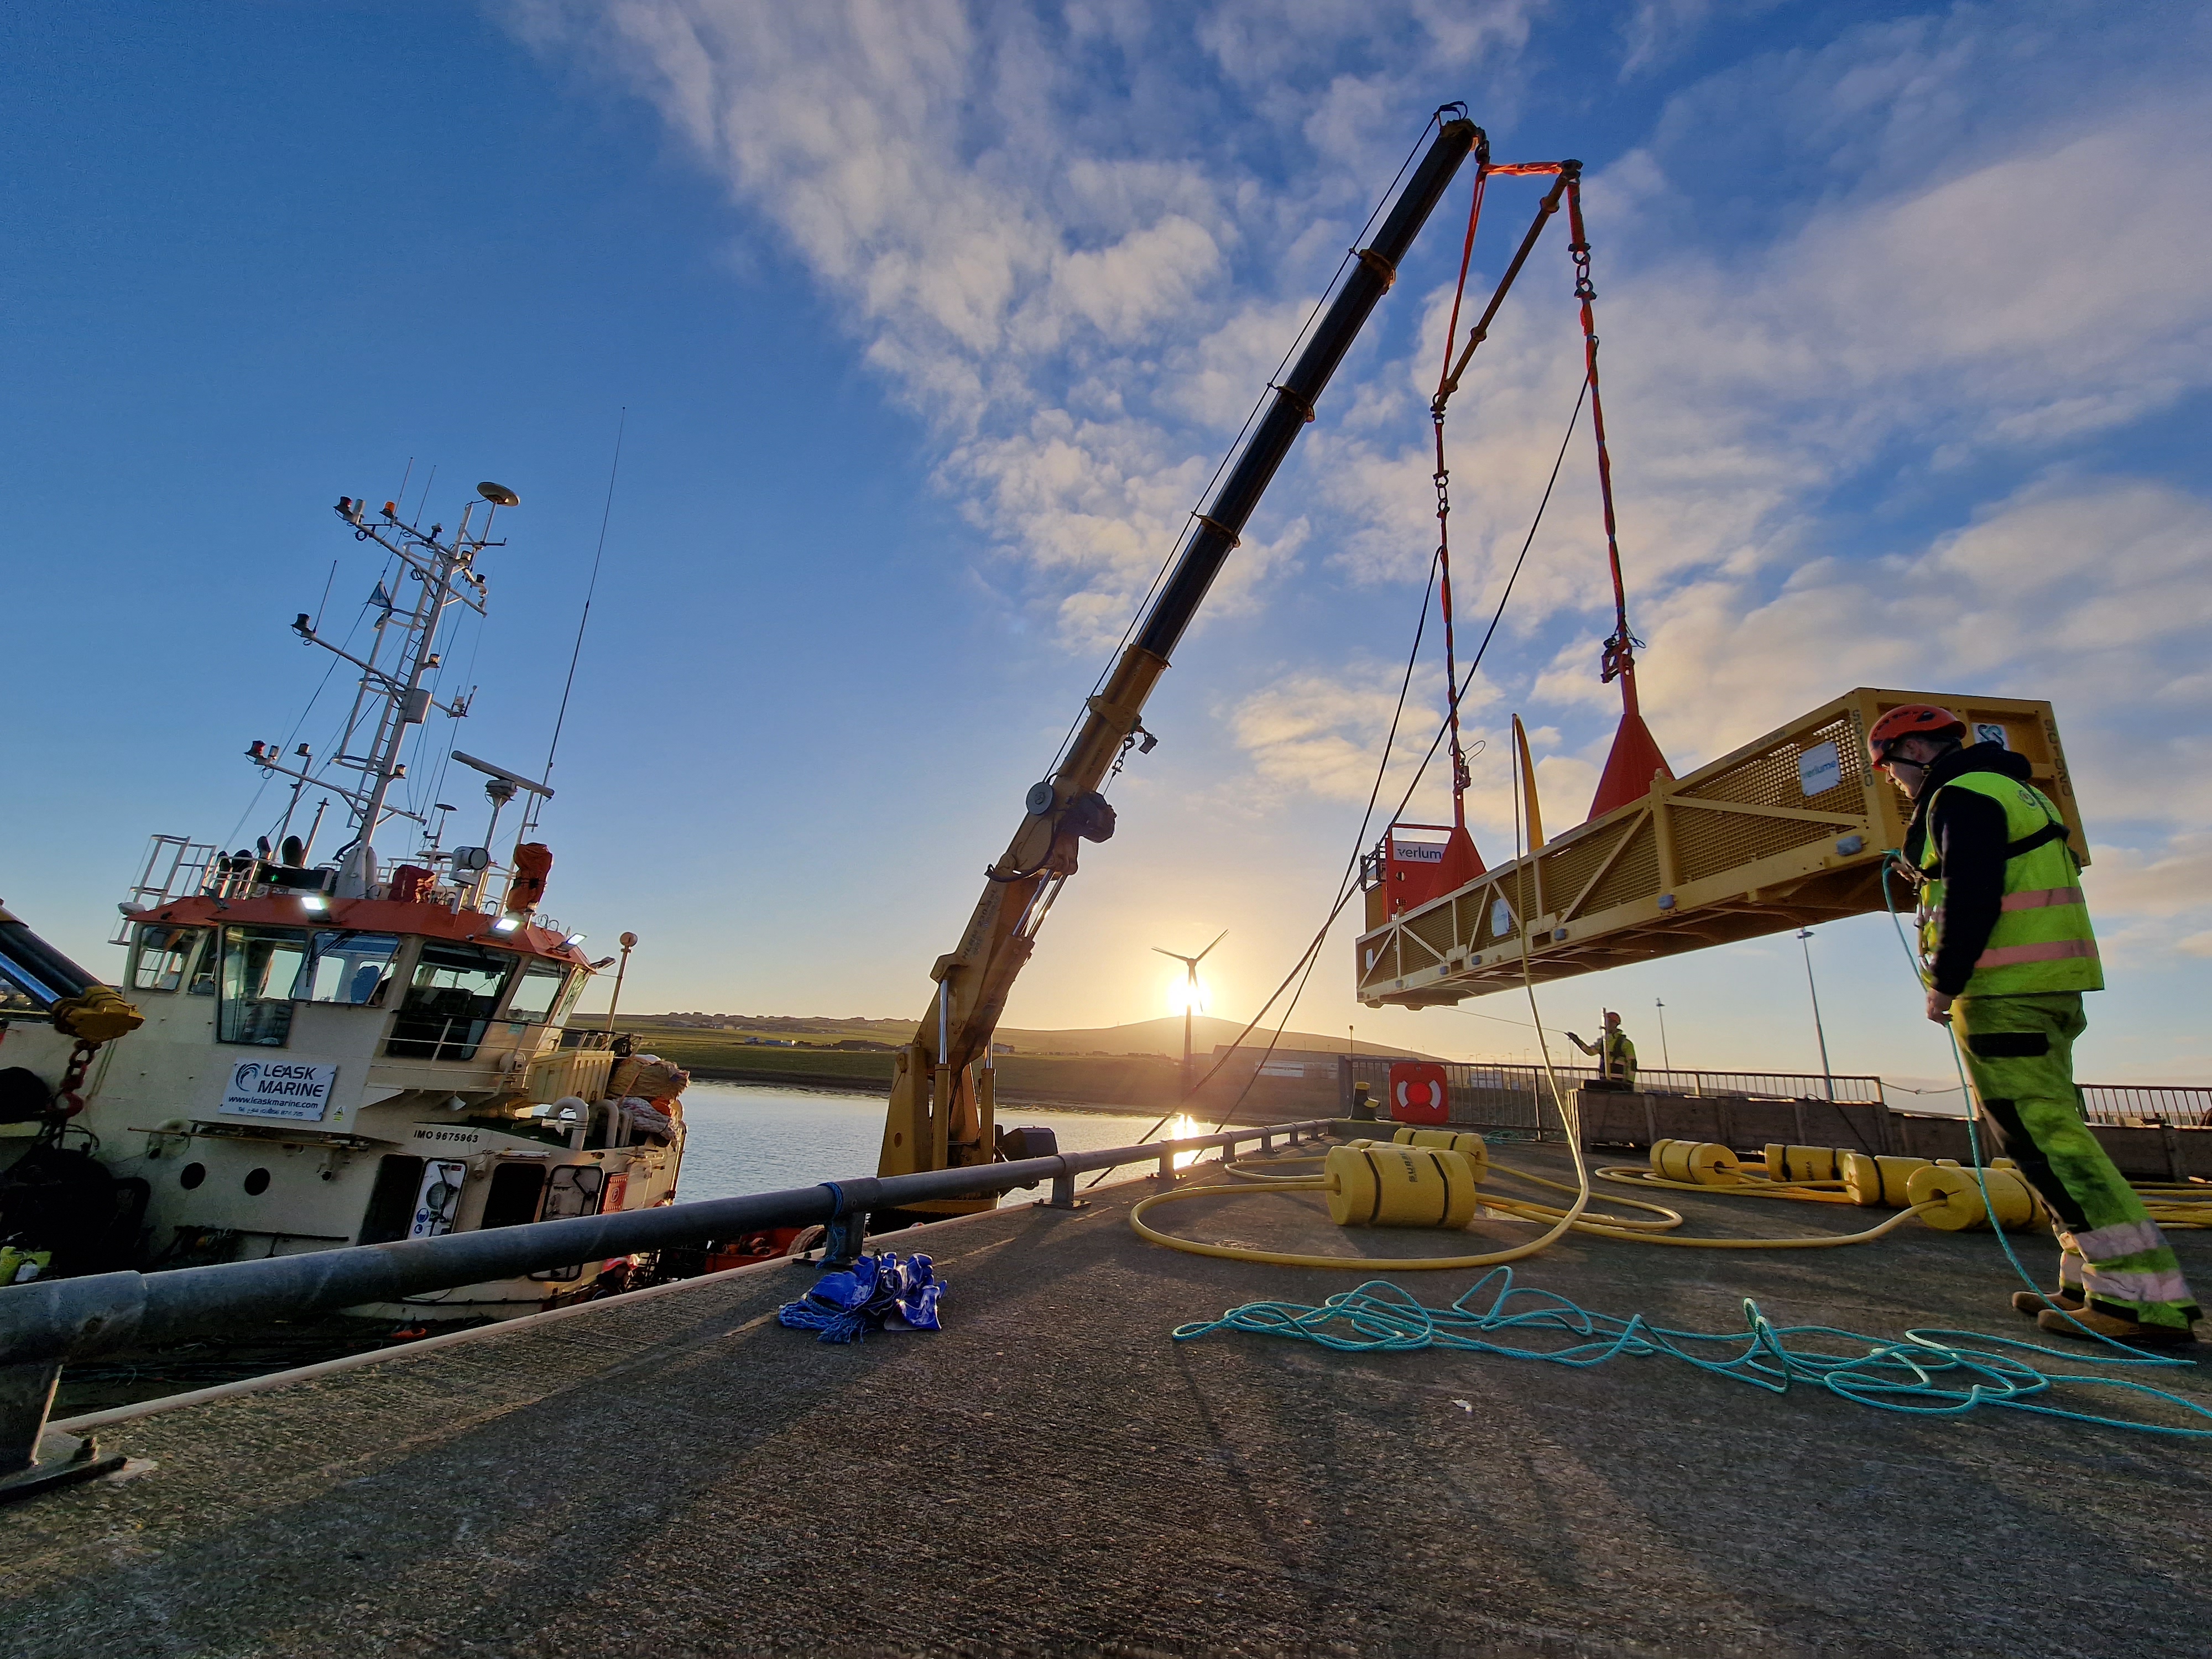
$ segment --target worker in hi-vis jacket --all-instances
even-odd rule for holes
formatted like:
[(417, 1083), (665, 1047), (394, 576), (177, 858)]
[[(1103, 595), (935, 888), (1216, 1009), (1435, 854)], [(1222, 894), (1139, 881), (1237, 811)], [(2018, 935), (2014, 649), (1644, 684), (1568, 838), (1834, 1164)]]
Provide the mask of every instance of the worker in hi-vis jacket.
[(1603, 1013), (1603, 1032), (1595, 1044), (1583, 1041), (1575, 1031), (1566, 1033), (1583, 1053), (1598, 1058), (1600, 1075), (1593, 1087), (1614, 1091), (1633, 1091), (1636, 1086), (1637, 1066), (1635, 1046), (1621, 1030), (1620, 1014), (1608, 1010)]
[(2191, 1343), (2199, 1311), (2167, 1240), (2085, 1122), (2072, 1073), (2071, 1046), (2086, 1027), (2081, 994), (2104, 988), (2097, 947), (2062, 814), (2031, 782), (2028, 762), (1996, 740), (1965, 744), (1966, 727), (1948, 709), (1911, 704), (1886, 713), (1868, 733), (1869, 757), (1915, 804), (1900, 861), (1917, 887), (1927, 1018), (1950, 1024), (1960, 1041), (1983, 1117), (2053, 1214), (2061, 1254), (2057, 1291), (2015, 1293), (2013, 1305), (2052, 1334), (2083, 1337), (2083, 1329), (2136, 1346)]

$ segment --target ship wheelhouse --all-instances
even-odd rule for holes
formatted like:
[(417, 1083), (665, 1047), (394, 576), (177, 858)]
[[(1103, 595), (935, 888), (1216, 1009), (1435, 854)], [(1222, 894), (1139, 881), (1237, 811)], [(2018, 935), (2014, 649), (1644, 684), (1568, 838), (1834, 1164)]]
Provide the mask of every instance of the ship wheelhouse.
[[(610, 1033), (563, 1030), (594, 969), (569, 935), (506, 912), (478, 910), (432, 887), (413, 900), (309, 898), (256, 883), (223, 897), (194, 893), (129, 914), (126, 983), (147, 1019), (102, 1077), (87, 1126), (100, 1136), (111, 1164), (129, 1163), (151, 1186), (149, 1255), (170, 1263), (368, 1243), (653, 1203), (673, 1184), (681, 1124), (649, 1134), (605, 1092), (617, 1060)], [(515, 1286), (503, 1300), (535, 1303), (560, 1286)]]
[[(492, 515), (520, 504), (513, 491), (484, 483), (450, 535), (342, 496), (336, 513), (350, 536), (385, 562), (355, 631), (327, 636), (302, 612), (292, 632), (360, 671), (352, 705), (328, 753), (255, 741), (245, 753), (264, 781), (291, 784), (270, 833), (234, 854), (179, 836), (155, 835), (112, 942), (129, 950), (122, 988), (145, 1017), (141, 1028), (101, 1050), (76, 1127), (118, 1182), (144, 1184), (141, 1265), (155, 1267), (307, 1251), (642, 1206), (672, 1199), (684, 1141), (678, 1070), (631, 1060), (611, 1031), (568, 1032), (568, 1021), (594, 971), (575, 935), (540, 913), (553, 855), (532, 834), (550, 788), (551, 757), (535, 779), (425, 739), (430, 720), (467, 718), (476, 690), (441, 696), (441, 629), (451, 611), (485, 614)], [(392, 1307), (408, 1316), (523, 1312), (599, 1271), (591, 1265)], [(447, 845), (450, 806), (393, 793), (409, 776), (443, 778), (447, 761), (481, 775), (490, 814), (478, 845)], [(374, 842), (406, 822), (421, 841), (400, 863), (385, 865)], [(347, 827), (335, 854), (319, 860), (314, 846), (333, 803)], [(524, 797), (520, 829), (500, 835), (502, 811)]]

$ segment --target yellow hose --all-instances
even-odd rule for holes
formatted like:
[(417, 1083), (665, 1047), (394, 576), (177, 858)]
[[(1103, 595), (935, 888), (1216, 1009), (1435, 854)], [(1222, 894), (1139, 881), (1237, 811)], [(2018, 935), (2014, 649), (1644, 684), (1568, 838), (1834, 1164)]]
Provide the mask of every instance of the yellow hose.
[[(1266, 1192), (1322, 1191), (1327, 1185), (1323, 1176), (1305, 1176), (1270, 1182), (1248, 1178), (1245, 1185), (1194, 1187), (1149, 1195), (1133, 1207), (1128, 1218), (1133, 1230), (1149, 1242), (1188, 1253), (1265, 1264), (1340, 1270), (1452, 1270), (1500, 1265), (1533, 1255), (1569, 1230), (1635, 1242), (1691, 1248), (1735, 1249), (1786, 1249), (1835, 1248), (1878, 1240), (1932, 1204), (1902, 1210), (1872, 1228), (1856, 1233), (1792, 1238), (1723, 1239), (1669, 1236), (1683, 1218), (1673, 1212), (1625, 1200), (1671, 1218), (1661, 1223), (1643, 1223), (1620, 1218), (1584, 1218), (1589, 1193), (1579, 1193), (1576, 1205), (1565, 1211), (1486, 1194), (1483, 1202), (1489, 1206), (1557, 1220), (1552, 1230), (1536, 1240), (1504, 1250), (1459, 1256), (1417, 1258), (1321, 1255), (1205, 1243), (1166, 1233), (1146, 1224), (1142, 1218), (1152, 1207), (1178, 1200), (1232, 1197)], [(1512, 1174), (1566, 1191), (1565, 1185), (1513, 1170)]]
[(1670, 1181), (1639, 1166), (1607, 1166), (1596, 1170), (1597, 1177), (1621, 1184), (1646, 1186), (1708, 1194), (1725, 1194), (1790, 1199), (1814, 1202), (1850, 1204), (1856, 1202), (1843, 1189), (1842, 1182), (1773, 1182), (1763, 1176), (1749, 1176), (1734, 1182), (1711, 1185)]
[[(1601, 1214), (1587, 1218), (1608, 1225), (1644, 1231), (1668, 1231), (1686, 1224), (1686, 1218), (1678, 1212), (1640, 1200), (1622, 1198), (1617, 1201), (1632, 1208), (1647, 1211), (1659, 1219), (1651, 1221)], [(1555, 1207), (1484, 1191), (1480, 1200), (1484, 1206), (1533, 1219), (1555, 1221), (1564, 1212)], [(1486, 1167), (1532, 1183), (1571, 1194), (1577, 1194), (1581, 1189), (1512, 1166), (1492, 1162)], [(1223, 1172), (1249, 1184), (1268, 1183), (1280, 1188), (1284, 1183), (1267, 1176), (1247, 1171), (1237, 1165), (1227, 1165)], [(1292, 1158), (1270, 1158), (1267, 1167), (1272, 1170), (1326, 1164), (1326, 1158), (1305, 1157)], [(1708, 1191), (1703, 1188), (1690, 1188), (1694, 1191)]]
[[(1593, 1195), (1592, 1174), (1583, 1152), (1578, 1119), (1552, 1066), (1524, 931), (1520, 942), (1523, 981), (1547, 1078), (1563, 1122), (1577, 1180), (1575, 1188), (1507, 1166), (1492, 1165), (1520, 1179), (1574, 1194), (1574, 1202), (1565, 1211), (1528, 1201), (1483, 1195), (1485, 1206), (1534, 1219), (1552, 1219), (1552, 1226), (1536, 1239), (1500, 1250), (1450, 1257), (1406, 1258), (1321, 1255), (1203, 1243), (1163, 1232), (1144, 1223), (1144, 1213), (1158, 1205), (1185, 1199), (1328, 1189), (1326, 1176), (1272, 1179), (1249, 1176), (1231, 1167), (1229, 1172), (1245, 1184), (1188, 1188), (1152, 1194), (1132, 1206), (1128, 1219), (1133, 1230), (1149, 1242), (1188, 1253), (1265, 1264), (1340, 1270), (1456, 1270), (1500, 1266), (1540, 1254), (1571, 1230), (1636, 1242), (1692, 1248), (1753, 1249), (1836, 1248), (1878, 1239), (1934, 1204), (1905, 1208), (1872, 1228), (1853, 1234), (1784, 1239), (1717, 1239), (1670, 1236), (1685, 1220), (1678, 1212), (1630, 1199), (1620, 1201), (1662, 1218), (1650, 1222), (1607, 1215), (1584, 1218)], [(1792, 1183), (1784, 1188), (1763, 1182), (1757, 1195), (1852, 1203), (1846, 1193), (1813, 1190), (1842, 1182)], [(1598, 1171), (1608, 1179), (1705, 1193), (1735, 1190), (1662, 1181), (1623, 1167)], [(1517, 793), (1515, 842), (1517, 856), (1520, 837)], [(1326, 1160), (1309, 1158), (1282, 1162), (1308, 1164)]]
[(1188, 1253), (1277, 1265), (1344, 1269), (1444, 1270), (1502, 1265), (1534, 1255), (1557, 1240), (1579, 1218), (1589, 1200), (1587, 1190), (1568, 1211), (1554, 1212), (1559, 1217), (1551, 1229), (1536, 1239), (1497, 1251), (1452, 1257), (1409, 1258), (1343, 1257), (1266, 1251), (1234, 1246), (1211, 1244), (1162, 1232), (1148, 1225), (1141, 1219), (1147, 1210), (1164, 1203), (1192, 1198), (1237, 1196), (1269, 1192), (1325, 1190), (1325, 1177), (1310, 1176), (1269, 1182), (1252, 1181), (1240, 1187), (1195, 1187), (1152, 1194), (1133, 1206), (1128, 1217), (1131, 1228), (1147, 1241)]

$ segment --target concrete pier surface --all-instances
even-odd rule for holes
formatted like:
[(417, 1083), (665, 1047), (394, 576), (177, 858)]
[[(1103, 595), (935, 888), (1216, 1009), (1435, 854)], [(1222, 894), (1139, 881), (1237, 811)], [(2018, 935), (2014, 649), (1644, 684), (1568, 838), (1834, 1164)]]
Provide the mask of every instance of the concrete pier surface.
[[(2008, 1409), (1923, 1419), (1879, 1413), (1811, 1388), (1775, 1396), (1656, 1358), (1578, 1370), (1449, 1352), (1352, 1356), (1228, 1334), (1176, 1345), (1170, 1328), (1258, 1297), (1315, 1303), (1360, 1276), (1209, 1260), (1146, 1245), (1125, 1225), (1141, 1182), (1101, 1188), (1074, 1214), (1020, 1206), (900, 1237), (933, 1252), (948, 1282), (944, 1331), (826, 1346), (773, 1318), (812, 1276), (781, 1263), (103, 1431), (127, 1474), (0, 1510), (0, 1651), (10, 1656), (653, 1655), (751, 1654), (2199, 1656), (2212, 1650), (2212, 1444), (2083, 1426)], [(1990, 1235), (1938, 1235), (1916, 1222), (1866, 1248), (1784, 1254), (1662, 1249), (1577, 1236), (1518, 1271), (1520, 1281), (1680, 1328), (1738, 1329), (1747, 1295), (1778, 1323), (1828, 1323), (1887, 1338), (1929, 1325), (2031, 1336), (2004, 1300), (2018, 1285)], [(1166, 1206), (1158, 1218), (1192, 1235), (1281, 1249), (1411, 1256), (1528, 1236), (1506, 1223), (1462, 1234), (1338, 1232), (1311, 1199), (1273, 1194)], [(1688, 1196), (1692, 1231), (1738, 1236), (1855, 1231), (1879, 1212)], [(1473, 1273), (1402, 1273), (1425, 1301), (1448, 1304)], [(2060, 1402), (2173, 1422), (2172, 1413), (2096, 1390)], [(2212, 1243), (2179, 1233), (2185, 1268), (2212, 1295)], [(2134, 1373), (2212, 1405), (2201, 1370)], [(2048, 1338), (2050, 1371), (2090, 1372), (2081, 1349)], [(1499, 1157), (1560, 1174), (1565, 1154), (1521, 1146)], [(2041, 1271), (2055, 1249), (2028, 1236), (2017, 1247)]]

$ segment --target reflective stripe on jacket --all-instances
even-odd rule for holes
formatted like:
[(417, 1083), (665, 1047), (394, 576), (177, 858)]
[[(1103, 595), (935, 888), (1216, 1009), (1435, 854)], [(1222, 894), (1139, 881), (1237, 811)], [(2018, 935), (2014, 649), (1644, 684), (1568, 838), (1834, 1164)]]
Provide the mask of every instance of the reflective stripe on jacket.
[(1610, 1080), (1633, 1083), (1637, 1072), (1636, 1051), (1633, 1043), (1623, 1033), (1613, 1031), (1604, 1034), (1601, 1041), (1602, 1076)]
[[(2005, 814), (2008, 847), (1999, 915), (1962, 994), (1967, 996), (2090, 991), (2103, 988), (2101, 968), (2075, 860), (2065, 841), (2063, 820), (2052, 803), (2032, 785), (1992, 771), (1970, 771), (1948, 781), (1938, 788), (1970, 790), (1996, 803)], [(1920, 866), (1929, 875), (1921, 892), (1920, 933), (1923, 958), (1934, 958), (1944, 890), (1941, 855), (1931, 835), (1920, 848)], [(1934, 799), (1931, 796), (1921, 821), (1931, 821)]]

